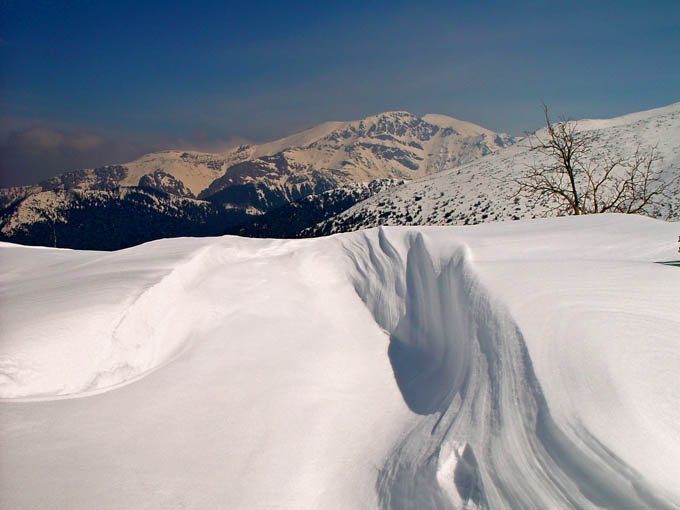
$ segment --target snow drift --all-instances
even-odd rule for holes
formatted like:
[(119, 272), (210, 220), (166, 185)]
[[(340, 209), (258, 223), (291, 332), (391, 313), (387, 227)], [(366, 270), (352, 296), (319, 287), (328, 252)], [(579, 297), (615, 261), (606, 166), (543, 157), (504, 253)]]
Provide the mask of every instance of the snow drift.
[(674, 508), (680, 505), (680, 403), (679, 384), (680, 270), (653, 262), (673, 259), (678, 229), (672, 224), (643, 218), (612, 215), (454, 228), (388, 228), (305, 241), (271, 241), (234, 238), (165, 240), (110, 254), (2, 245), (2, 395), (0, 489), (3, 506), (15, 508), (83, 507), (382, 508)]
[[(411, 410), (426, 417), (394, 448), (380, 474), (378, 484), (380, 499), (389, 508), (444, 508), (454, 506), (531, 508), (600, 506), (622, 508), (662, 508), (672, 506), (659, 488), (651, 488), (641, 475), (621, 461), (586, 430), (561, 429), (554, 421), (533, 368), (522, 333), (503, 304), (493, 300), (475, 275), (468, 247), (451, 241), (444, 243), (443, 255), (434, 256), (421, 232), (410, 232), (399, 240), (406, 245), (396, 250), (383, 230), (378, 230), (377, 239), (367, 239), (367, 254), (355, 258), (359, 270), (358, 291), (383, 327), (392, 334), (388, 352), (400, 392)], [(399, 252), (407, 254), (403, 261)]]

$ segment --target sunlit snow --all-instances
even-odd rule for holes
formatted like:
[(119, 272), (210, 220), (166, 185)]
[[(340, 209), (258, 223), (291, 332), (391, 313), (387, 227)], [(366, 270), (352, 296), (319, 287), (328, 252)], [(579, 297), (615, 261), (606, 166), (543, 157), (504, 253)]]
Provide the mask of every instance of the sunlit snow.
[(0, 507), (13, 509), (228, 508), (677, 508), (680, 499), (680, 268), (657, 263), (677, 259), (678, 225), (647, 218), (607, 215), (560, 218), (463, 227), (391, 227), (310, 240), (255, 240), (235, 237), (163, 240), (108, 254), (0, 244)]

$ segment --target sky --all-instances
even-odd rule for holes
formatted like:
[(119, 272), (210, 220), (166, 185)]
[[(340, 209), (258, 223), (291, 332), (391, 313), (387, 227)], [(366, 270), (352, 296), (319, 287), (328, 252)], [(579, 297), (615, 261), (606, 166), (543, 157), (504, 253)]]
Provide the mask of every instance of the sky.
[(0, 186), (30, 184), (62, 171), (129, 161), (147, 152), (172, 148), (220, 151), (240, 143), (272, 140), (329, 120), (354, 120), (388, 110), (406, 110), (416, 114), (441, 113), (515, 135), (541, 127), (543, 101), (555, 116), (574, 118), (610, 117), (680, 102), (680, 4), (677, 0), (631, 1), (575, 1), (378, 2), (263, 2), (40, 0), (0, 0)]

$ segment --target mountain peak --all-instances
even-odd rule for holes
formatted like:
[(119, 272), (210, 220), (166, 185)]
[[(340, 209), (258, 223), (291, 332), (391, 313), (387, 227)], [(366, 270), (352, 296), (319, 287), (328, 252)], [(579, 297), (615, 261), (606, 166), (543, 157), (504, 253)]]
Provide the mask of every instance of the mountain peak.
[(391, 117), (417, 117), (413, 114), (405, 110), (389, 110), (391, 111), (386, 111), (379, 114), (376, 115), (378, 116)]

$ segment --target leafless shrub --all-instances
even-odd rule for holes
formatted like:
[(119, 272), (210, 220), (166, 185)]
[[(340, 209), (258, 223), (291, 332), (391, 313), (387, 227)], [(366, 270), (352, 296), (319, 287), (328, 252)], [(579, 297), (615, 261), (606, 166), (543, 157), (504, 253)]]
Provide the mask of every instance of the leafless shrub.
[(668, 190), (675, 181), (664, 181), (654, 167), (660, 159), (656, 147), (645, 149), (639, 146), (631, 157), (607, 154), (595, 154), (592, 147), (598, 138), (597, 134), (578, 131), (576, 121), (567, 120), (551, 123), (547, 106), (543, 105), (546, 127), (546, 135), (534, 133), (528, 135), (529, 149), (544, 156), (529, 166), (514, 182), (516, 186), (515, 196), (524, 196), (531, 202), (544, 204), (555, 214), (589, 214), (609, 212), (650, 214), (669, 200)]

